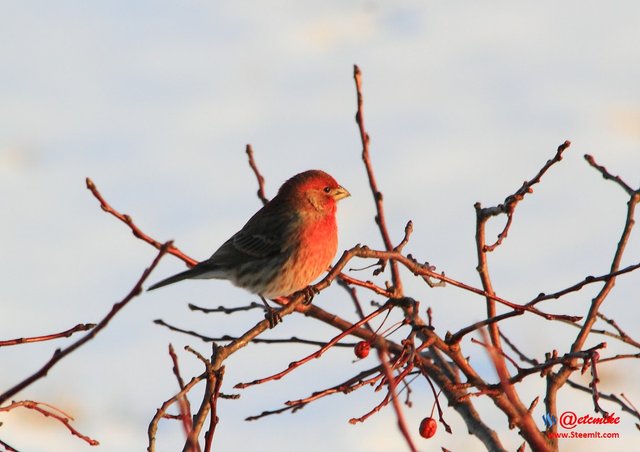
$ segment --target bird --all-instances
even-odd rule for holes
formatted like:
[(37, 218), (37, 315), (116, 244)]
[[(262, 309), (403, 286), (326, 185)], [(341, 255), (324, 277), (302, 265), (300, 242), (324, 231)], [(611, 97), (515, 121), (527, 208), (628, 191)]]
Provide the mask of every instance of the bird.
[(286, 297), (306, 288), (328, 268), (337, 252), (338, 238), (336, 218), (337, 202), (350, 196), (350, 192), (343, 187), (329, 174), (320, 170), (309, 170), (295, 175), (282, 184), (276, 196), (268, 202), (249, 219), (245, 225), (225, 242), (207, 259), (184, 271), (162, 280), (147, 289), (152, 290), (187, 279), (223, 279), (260, 296), (267, 309), (267, 314), (273, 316), (274, 311), (265, 300)]

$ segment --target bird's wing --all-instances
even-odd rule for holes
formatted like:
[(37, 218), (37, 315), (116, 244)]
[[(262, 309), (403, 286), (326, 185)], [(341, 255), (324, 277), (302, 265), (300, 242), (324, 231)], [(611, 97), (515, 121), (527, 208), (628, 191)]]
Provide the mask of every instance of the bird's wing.
[(213, 265), (223, 267), (234, 267), (245, 262), (253, 260), (266, 258), (280, 254), (283, 250), (283, 241), (279, 230), (267, 231), (262, 228), (245, 227), (234, 235), (221, 246), (206, 262)]
[(280, 253), (282, 241), (274, 235), (256, 234), (248, 233), (244, 231), (240, 231), (231, 238), (232, 244), (236, 250), (249, 256), (255, 258), (262, 258), (271, 256)]
[(290, 245), (286, 239), (297, 222), (297, 216), (295, 212), (283, 209), (278, 203), (265, 206), (260, 210), (246, 223), (244, 227), (223, 244), (206, 262), (212, 265), (223, 267), (233, 267), (247, 261), (266, 258), (280, 254)]

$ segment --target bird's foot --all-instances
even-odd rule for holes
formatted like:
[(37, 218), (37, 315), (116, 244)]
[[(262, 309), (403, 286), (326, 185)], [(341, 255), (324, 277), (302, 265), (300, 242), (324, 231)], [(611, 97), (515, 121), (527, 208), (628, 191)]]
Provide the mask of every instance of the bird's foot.
[(265, 319), (267, 319), (269, 323), (269, 328), (274, 328), (278, 323), (282, 322), (282, 318), (280, 314), (278, 309), (276, 309), (269, 305), (267, 301), (261, 295), (261, 299), (265, 307)]
[(310, 285), (301, 290), (300, 292), (302, 292), (304, 296), (304, 299), (303, 303), (304, 305), (308, 305), (312, 302), (315, 295), (319, 293), (319, 292), (315, 287)]

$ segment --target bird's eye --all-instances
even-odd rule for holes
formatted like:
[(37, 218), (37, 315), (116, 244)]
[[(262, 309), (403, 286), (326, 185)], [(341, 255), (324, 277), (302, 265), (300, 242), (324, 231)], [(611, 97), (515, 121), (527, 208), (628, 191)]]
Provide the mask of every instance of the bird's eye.
[(326, 193), (330, 193), (331, 189), (331, 188), (327, 186), (328, 187), (326, 187), (322, 190)]

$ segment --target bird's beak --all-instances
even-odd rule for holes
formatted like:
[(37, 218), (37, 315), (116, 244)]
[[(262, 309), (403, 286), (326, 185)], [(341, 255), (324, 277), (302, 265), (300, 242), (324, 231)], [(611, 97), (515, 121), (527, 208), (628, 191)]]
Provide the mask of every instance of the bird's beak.
[(333, 198), (337, 201), (348, 197), (351, 196), (348, 190), (341, 186), (339, 186), (334, 190), (333, 194)]

